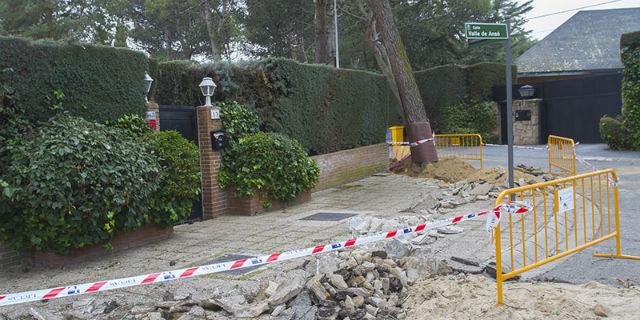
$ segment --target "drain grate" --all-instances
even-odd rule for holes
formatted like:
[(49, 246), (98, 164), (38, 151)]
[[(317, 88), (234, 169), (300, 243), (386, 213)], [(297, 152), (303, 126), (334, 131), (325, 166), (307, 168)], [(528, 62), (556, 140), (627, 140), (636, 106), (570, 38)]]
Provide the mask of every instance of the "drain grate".
[[(205, 264), (212, 264), (233, 261), (243, 259), (253, 258), (254, 256), (243, 255), (239, 254), (227, 254), (209, 261)], [(249, 267), (221, 272), (222, 274), (233, 275), (242, 275), (247, 273), (253, 270), (260, 268), (262, 266), (257, 266), (253, 267)]]
[(346, 219), (358, 215), (356, 214), (349, 213), (333, 212), (320, 212), (300, 219), (300, 220), (321, 221), (338, 221)]

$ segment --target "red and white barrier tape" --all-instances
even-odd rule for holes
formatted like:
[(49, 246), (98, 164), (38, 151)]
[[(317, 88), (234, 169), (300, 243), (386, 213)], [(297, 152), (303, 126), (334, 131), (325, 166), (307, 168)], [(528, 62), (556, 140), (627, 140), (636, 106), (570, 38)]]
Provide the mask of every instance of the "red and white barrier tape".
[(414, 147), (427, 142), (432, 141), (433, 141), (433, 138), (427, 138), (429, 139), (425, 139), (419, 140), (415, 142), (410, 143), (408, 142), (392, 142), (386, 141), (387, 145), (394, 146), (409, 146)]
[[(520, 149), (539, 150), (548, 150), (547, 147), (538, 147), (526, 146), (522, 146), (514, 145), (513, 148)], [(508, 145), (496, 144), (483, 144), (483, 146), (494, 147), (508, 147)]]
[(275, 263), (350, 247), (372, 243), (412, 233), (418, 233), (455, 224), (464, 221), (475, 220), (483, 216), (488, 216), (487, 223), (487, 230), (491, 231), (499, 222), (500, 212), (503, 207), (507, 213), (517, 214), (526, 212), (530, 210), (527, 204), (510, 203), (501, 205), (491, 210), (457, 216), (449, 219), (436, 221), (411, 227), (402, 228), (383, 233), (351, 239), (344, 241), (297, 250), (226, 262), (193, 267), (123, 278), (108, 280), (16, 293), (0, 294), (0, 306), (6, 306), (30, 302), (81, 295), (154, 283), (166, 282), (170, 281), (226, 271)]

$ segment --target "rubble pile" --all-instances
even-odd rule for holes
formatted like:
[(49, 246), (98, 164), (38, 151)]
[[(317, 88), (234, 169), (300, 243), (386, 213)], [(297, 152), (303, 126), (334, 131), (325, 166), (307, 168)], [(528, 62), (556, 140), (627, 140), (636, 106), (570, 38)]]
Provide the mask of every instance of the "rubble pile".
[[(503, 190), (507, 189), (507, 174), (505, 168), (490, 168), (492, 169), (476, 170), (471, 174), (467, 175), (466, 179), (453, 183), (443, 183), (439, 186), (444, 189), (440, 194), (436, 195), (430, 193), (419, 196), (416, 201), (409, 206), (404, 212), (411, 212), (427, 216), (452, 212), (456, 208), (463, 205), (477, 201), (481, 201), (495, 199)], [(515, 186), (523, 186), (548, 181), (555, 178), (538, 168), (523, 165), (519, 165), (515, 168), (514, 175), (514, 182)]]
[(204, 299), (196, 299), (189, 295), (178, 296), (168, 295), (167, 300), (148, 304), (142, 304), (132, 307), (127, 314), (135, 319), (178, 319), (182, 320), (203, 319), (229, 319), (246, 318), (291, 320), (296, 319), (400, 319), (405, 317), (405, 309), (401, 308), (408, 295), (408, 287), (419, 280), (430, 276), (451, 274), (455, 272), (448, 264), (453, 261), (436, 261), (428, 251), (418, 252), (395, 247), (388, 250), (362, 249), (326, 254), (307, 259), (300, 268), (283, 273), (277, 277), (263, 279), (259, 281), (242, 281), (249, 286), (239, 285), (235, 289)]

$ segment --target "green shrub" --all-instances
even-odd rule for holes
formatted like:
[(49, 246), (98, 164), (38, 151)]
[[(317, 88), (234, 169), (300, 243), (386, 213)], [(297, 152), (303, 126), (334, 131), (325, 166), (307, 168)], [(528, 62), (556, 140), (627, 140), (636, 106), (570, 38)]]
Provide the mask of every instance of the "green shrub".
[(129, 133), (120, 129), (110, 128), (78, 118), (63, 115), (53, 118), (32, 133), (21, 134), (11, 139), (7, 151), (9, 165), (0, 175), (12, 192), (0, 200), (0, 242), (20, 250), (33, 249), (65, 253), (70, 250), (104, 242), (110, 239), (116, 230), (131, 230), (139, 227), (148, 221), (150, 205), (158, 185), (160, 169), (156, 159), (138, 139), (132, 139)]
[(288, 201), (313, 188), (318, 179), (319, 169), (313, 160), (309, 158), (303, 148), (298, 142), (283, 135), (275, 133), (258, 133), (242, 137), (235, 147), (235, 158), (233, 167), (223, 167), (218, 177), (218, 182), (222, 188), (234, 187), (236, 191), (236, 195), (240, 197), (252, 197), (257, 190), (265, 197), (263, 205), (270, 206), (270, 200)]
[(167, 225), (186, 220), (191, 211), (193, 201), (198, 199), (200, 191), (199, 151), (197, 146), (183, 137), (176, 131), (163, 131), (150, 135), (150, 144), (154, 154), (158, 157), (160, 168), (159, 190), (155, 193), (155, 201), (150, 213), (150, 222), (161, 225)]
[(603, 116), (600, 120), (599, 128), (600, 134), (602, 138), (609, 146), (612, 150), (621, 150), (630, 149), (632, 146), (632, 139), (630, 135), (629, 128), (625, 127), (621, 118), (614, 118), (607, 116)]
[(145, 119), (138, 115), (134, 114), (125, 115), (117, 119), (118, 120), (108, 122), (107, 125), (118, 128), (123, 129), (129, 132), (132, 136), (139, 137), (147, 135), (152, 133), (155, 131), (150, 128)]
[(257, 114), (247, 106), (235, 101), (231, 101), (227, 102), (220, 102), (215, 104), (221, 108), (221, 121), (230, 145), (232, 145), (245, 135), (252, 134), (259, 132), (260, 120)]
[(92, 120), (102, 121), (113, 120), (125, 114), (143, 114), (145, 110), (144, 100), (145, 86), (143, 78), (148, 65), (147, 57), (143, 53), (121, 48), (84, 44), (76, 44), (48, 41), (34, 41), (22, 38), (0, 37), (0, 86), (5, 87), (12, 93), (15, 105), (19, 109), (23, 109), (31, 121), (43, 121), (54, 115), (55, 111), (47, 107), (45, 102), (57, 98), (52, 94), (56, 91), (64, 93), (64, 108), (72, 114)]
[(444, 124), (442, 133), (480, 133), (484, 142), (495, 142), (497, 138), (494, 133), (497, 126), (497, 115), (492, 106), (492, 102), (482, 102), (470, 100), (448, 107), (444, 109), (443, 118)]

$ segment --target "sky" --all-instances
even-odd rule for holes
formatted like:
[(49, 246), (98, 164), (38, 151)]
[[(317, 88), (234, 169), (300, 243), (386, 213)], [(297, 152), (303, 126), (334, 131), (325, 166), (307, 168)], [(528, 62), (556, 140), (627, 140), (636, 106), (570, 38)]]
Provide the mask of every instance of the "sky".
[[(612, 1), (613, 0), (533, 0), (533, 9), (528, 13), (527, 18), (531, 18), (551, 13)], [(532, 38), (542, 39), (580, 10), (577, 10), (568, 12), (530, 20), (525, 24), (525, 28), (532, 30)], [(618, 8), (640, 7), (640, 0), (621, 0), (615, 2), (587, 8), (581, 10), (594, 10)], [(527, 0), (519, 0), (519, 2), (523, 2)]]

